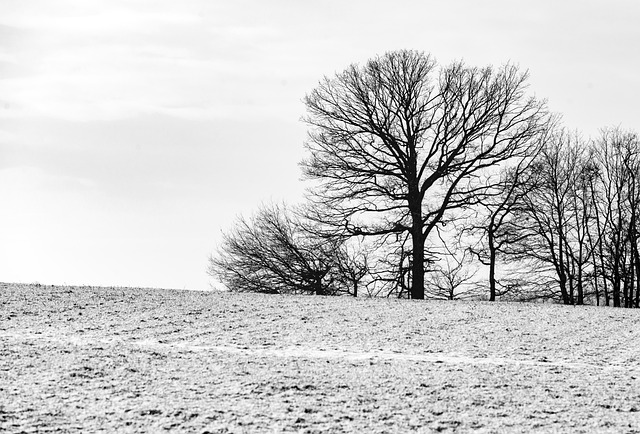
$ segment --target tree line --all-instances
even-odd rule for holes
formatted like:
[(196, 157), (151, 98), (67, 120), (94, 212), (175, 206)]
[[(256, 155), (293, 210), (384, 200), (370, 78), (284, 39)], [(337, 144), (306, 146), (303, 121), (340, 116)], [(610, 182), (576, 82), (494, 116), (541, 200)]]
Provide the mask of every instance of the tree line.
[(603, 129), (599, 137), (588, 140), (562, 126), (558, 116), (550, 112), (545, 101), (528, 94), (528, 74), (514, 65), (478, 68), (459, 62), (441, 67), (430, 54), (405, 50), (387, 53), (324, 79), (304, 98), (309, 133), (305, 145), (307, 156), (299, 165), (309, 186), (304, 204), (263, 204), (250, 219), (242, 217), (224, 234), (216, 252), (209, 259), (208, 273), (233, 291), (449, 299), (466, 298), (548, 300), (569, 304), (590, 304), (636, 307), (640, 306), (640, 256), (637, 225), (640, 202), (640, 144), (637, 133), (616, 128)]

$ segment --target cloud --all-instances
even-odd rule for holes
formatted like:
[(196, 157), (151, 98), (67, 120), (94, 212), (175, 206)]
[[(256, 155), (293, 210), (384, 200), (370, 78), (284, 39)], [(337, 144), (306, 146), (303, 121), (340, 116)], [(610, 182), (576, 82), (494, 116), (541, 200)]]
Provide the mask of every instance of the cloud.
[(0, 18), (0, 23), (11, 22), (16, 34), (22, 34), (21, 41), (0, 52), (1, 68), (13, 72), (4, 75), (0, 83), (2, 98), (6, 106), (0, 113), (3, 118), (41, 116), (72, 120), (100, 120), (124, 118), (152, 112), (197, 117), (243, 115), (267, 105), (272, 94), (264, 95), (260, 85), (275, 78), (277, 67), (268, 68), (262, 61), (260, 44), (273, 34), (266, 26), (225, 25), (212, 27), (195, 12), (185, 10), (177, 11), (170, 7), (160, 12), (155, 9), (138, 10), (122, 4), (103, 3), (99, 11), (82, 11), (72, 16), (72, 2), (65, 2), (68, 8), (65, 15), (59, 8), (52, 12), (56, 19), (44, 14), (32, 14), (18, 8)]

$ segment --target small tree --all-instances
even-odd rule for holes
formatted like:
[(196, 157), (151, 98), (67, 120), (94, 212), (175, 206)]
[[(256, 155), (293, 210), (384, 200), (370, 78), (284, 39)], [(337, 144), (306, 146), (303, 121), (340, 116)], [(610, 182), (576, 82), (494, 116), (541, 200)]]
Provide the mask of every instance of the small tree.
[(326, 295), (336, 295), (350, 292), (349, 288), (342, 285), (345, 280), (344, 270), (348, 269), (347, 252), (340, 240), (321, 238), (306, 230), (300, 216), (284, 206), (271, 205), (261, 207), (249, 221), (243, 218), (239, 218), (234, 228), (223, 235), (222, 241), (216, 254), (211, 256), (209, 260), (208, 274), (219, 280), (231, 291), (274, 293), (292, 293)]
[(459, 256), (449, 250), (446, 255), (442, 255), (427, 272), (425, 292), (429, 298), (452, 300), (469, 298), (478, 296), (477, 285), (473, 280), (478, 270), (469, 267), (469, 259), (466, 251), (463, 251)]
[(520, 222), (515, 218), (518, 212), (522, 211), (522, 202), (535, 186), (533, 180), (532, 165), (540, 148), (536, 146), (531, 148), (531, 154), (522, 159), (513, 167), (503, 168), (497, 175), (497, 180), (494, 184), (495, 194), (487, 197), (476, 207), (477, 217), (468, 219), (460, 234), (478, 239), (468, 249), (482, 264), (488, 267), (489, 301), (495, 301), (498, 296), (502, 296), (514, 289), (518, 289), (520, 285), (519, 280), (512, 275), (503, 279), (498, 279), (498, 260), (499, 256), (506, 261), (514, 260), (518, 261), (521, 255), (516, 246), (520, 246), (530, 234), (520, 226)]
[[(357, 240), (351, 239), (342, 244), (333, 257), (335, 262), (335, 266), (333, 272), (339, 282), (343, 284), (354, 297), (358, 297), (361, 292), (361, 286), (364, 278), (370, 275), (371, 267), (370, 262), (372, 253), (369, 246), (364, 245), (363, 240)], [(372, 294), (366, 289), (367, 296)], [(367, 288), (369, 282), (367, 282), (364, 287)]]

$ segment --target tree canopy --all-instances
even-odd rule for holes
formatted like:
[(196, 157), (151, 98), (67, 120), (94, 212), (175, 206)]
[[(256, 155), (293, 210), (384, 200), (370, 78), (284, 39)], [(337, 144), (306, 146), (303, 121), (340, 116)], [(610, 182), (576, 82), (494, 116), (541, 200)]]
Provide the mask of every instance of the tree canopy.
[(306, 146), (310, 156), (301, 163), (306, 179), (318, 181), (318, 186), (312, 190), (311, 201), (324, 207), (323, 220), (350, 235), (381, 236), (407, 233), (410, 237), (411, 298), (424, 298), (425, 243), (436, 226), (446, 224), (452, 210), (467, 208), (482, 201), (492, 188), (490, 171), (528, 153), (546, 126), (547, 116), (545, 103), (527, 95), (527, 75), (511, 64), (497, 69), (470, 67), (461, 62), (440, 68), (431, 56), (420, 52), (403, 50), (387, 53), (369, 61), (364, 66), (353, 65), (334, 77), (327, 77), (305, 98), (308, 114), (304, 119), (311, 128)]

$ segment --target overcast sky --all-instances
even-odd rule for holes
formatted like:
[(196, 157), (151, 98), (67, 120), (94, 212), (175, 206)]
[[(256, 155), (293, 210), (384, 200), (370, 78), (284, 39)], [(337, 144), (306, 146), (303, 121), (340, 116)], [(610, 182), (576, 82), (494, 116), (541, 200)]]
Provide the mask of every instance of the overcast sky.
[(203, 289), (210, 288), (205, 265), (221, 234), (240, 213), (249, 214), (262, 200), (299, 200), (304, 189), (297, 164), (302, 157), (306, 128), (298, 119), (305, 113), (301, 100), (321, 78), (389, 50), (406, 48), (431, 52), (443, 65), (460, 58), (475, 66), (498, 65), (511, 61), (530, 71), (531, 92), (548, 99), (551, 109), (562, 113), (566, 126), (581, 130), (585, 136), (595, 135), (600, 127), (617, 125), (640, 131), (640, 3), (636, 0), (443, 1), (375, 0), (103, 0), (0, 0), (0, 281)]

